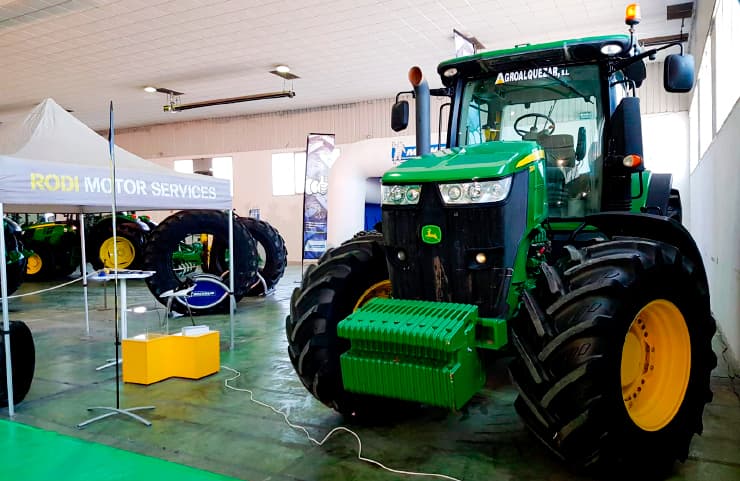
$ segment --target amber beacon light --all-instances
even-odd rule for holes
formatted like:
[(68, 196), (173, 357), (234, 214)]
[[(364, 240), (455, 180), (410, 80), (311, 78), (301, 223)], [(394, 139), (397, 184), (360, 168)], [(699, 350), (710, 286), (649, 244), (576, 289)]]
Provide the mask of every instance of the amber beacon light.
[(641, 13), (639, 4), (631, 4), (626, 7), (625, 22), (626, 24), (631, 26), (639, 23), (641, 19)]

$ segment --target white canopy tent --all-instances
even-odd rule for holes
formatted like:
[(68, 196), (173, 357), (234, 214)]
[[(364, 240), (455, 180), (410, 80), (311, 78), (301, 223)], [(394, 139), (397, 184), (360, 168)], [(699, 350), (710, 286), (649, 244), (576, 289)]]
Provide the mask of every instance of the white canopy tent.
[[(119, 147), (115, 147), (115, 176), (113, 176), (108, 141), (86, 126), (51, 99), (47, 99), (30, 111), (23, 120), (0, 125), (0, 219), (7, 212), (27, 213), (42, 212), (87, 213), (111, 211), (113, 188), (116, 194), (116, 211), (145, 210), (177, 210), (203, 208), (231, 211), (232, 199), (230, 181), (201, 175), (180, 173), (139, 157)], [(9, 414), (14, 414), (10, 349), (5, 241), (4, 229), (0, 229), (0, 267), (4, 341)], [(89, 325), (87, 302), (87, 279), (84, 240), (84, 219), (80, 218), (86, 326)], [(233, 349), (234, 286), (232, 276), (230, 282), (231, 299), (230, 307), (231, 345)], [(233, 252), (233, 216), (228, 214), (230, 251)], [(229, 256), (229, 270), (233, 273), (233, 256)]]

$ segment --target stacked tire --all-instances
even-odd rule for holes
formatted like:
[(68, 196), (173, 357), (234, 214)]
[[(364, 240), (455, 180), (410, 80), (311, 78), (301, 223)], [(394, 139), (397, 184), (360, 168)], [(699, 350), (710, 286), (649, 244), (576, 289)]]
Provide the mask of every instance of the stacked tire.
[[(234, 222), (234, 273), (228, 272), (228, 247), (229, 232), (227, 215), (221, 211), (207, 210), (189, 210), (175, 213), (160, 223), (150, 234), (144, 252), (144, 270), (156, 271), (155, 274), (146, 279), (147, 285), (154, 296), (162, 303), (167, 304), (160, 296), (167, 291), (181, 289), (187, 286), (189, 279), (183, 279), (176, 273), (172, 258), (180, 243), (190, 236), (206, 234), (214, 239), (207, 262), (201, 266), (202, 272), (219, 276), (225, 284), (229, 284), (229, 276), (234, 275), (234, 295), (236, 303), (244, 297), (257, 278), (258, 268), (258, 258), (255, 240), (242, 222)], [(229, 305), (227, 296), (222, 302), (211, 308), (191, 312), (205, 314), (227, 311)], [(188, 312), (186, 305), (176, 302), (171, 305), (173, 309), (184, 314)]]
[(252, 284), (247, 291), (248, 296), (264, 295), (275, 287), (284, 274), (287, 263), (287, 251), (284, 240), (276, 228), (265, 221), (249, 217), (239, 217), (238, 222), (245, 226), (257, 243), (259, 259), (259, 274), (264, 281), (264, 285), (261, 281)]

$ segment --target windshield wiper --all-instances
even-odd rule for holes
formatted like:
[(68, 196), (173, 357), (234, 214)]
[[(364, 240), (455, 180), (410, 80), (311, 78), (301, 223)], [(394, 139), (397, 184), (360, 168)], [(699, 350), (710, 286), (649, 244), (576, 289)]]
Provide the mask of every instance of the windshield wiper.
[(568, 83), (556, 76), (548, 72), (546, 68), (543, 68), (542, 71), (544, 74), (553, 79), (563, 86), (570, 90), (570, 91), (583, 98), (585, 102), (589, 103), (593, 103), (588, 95), (587, 96)]

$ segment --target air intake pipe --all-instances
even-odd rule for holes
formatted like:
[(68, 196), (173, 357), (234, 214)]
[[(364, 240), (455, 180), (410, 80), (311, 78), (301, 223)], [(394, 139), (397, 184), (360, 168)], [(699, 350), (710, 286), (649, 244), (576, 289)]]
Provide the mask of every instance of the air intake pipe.
[(416, 135), (416, 145), (417, 155), (430, 154), (430, 92), (428, 84), (422, 73), (420, 67), (414, 66), (409, 71), (408, 78), (414, 89), (416, 111), (415, 115)]

